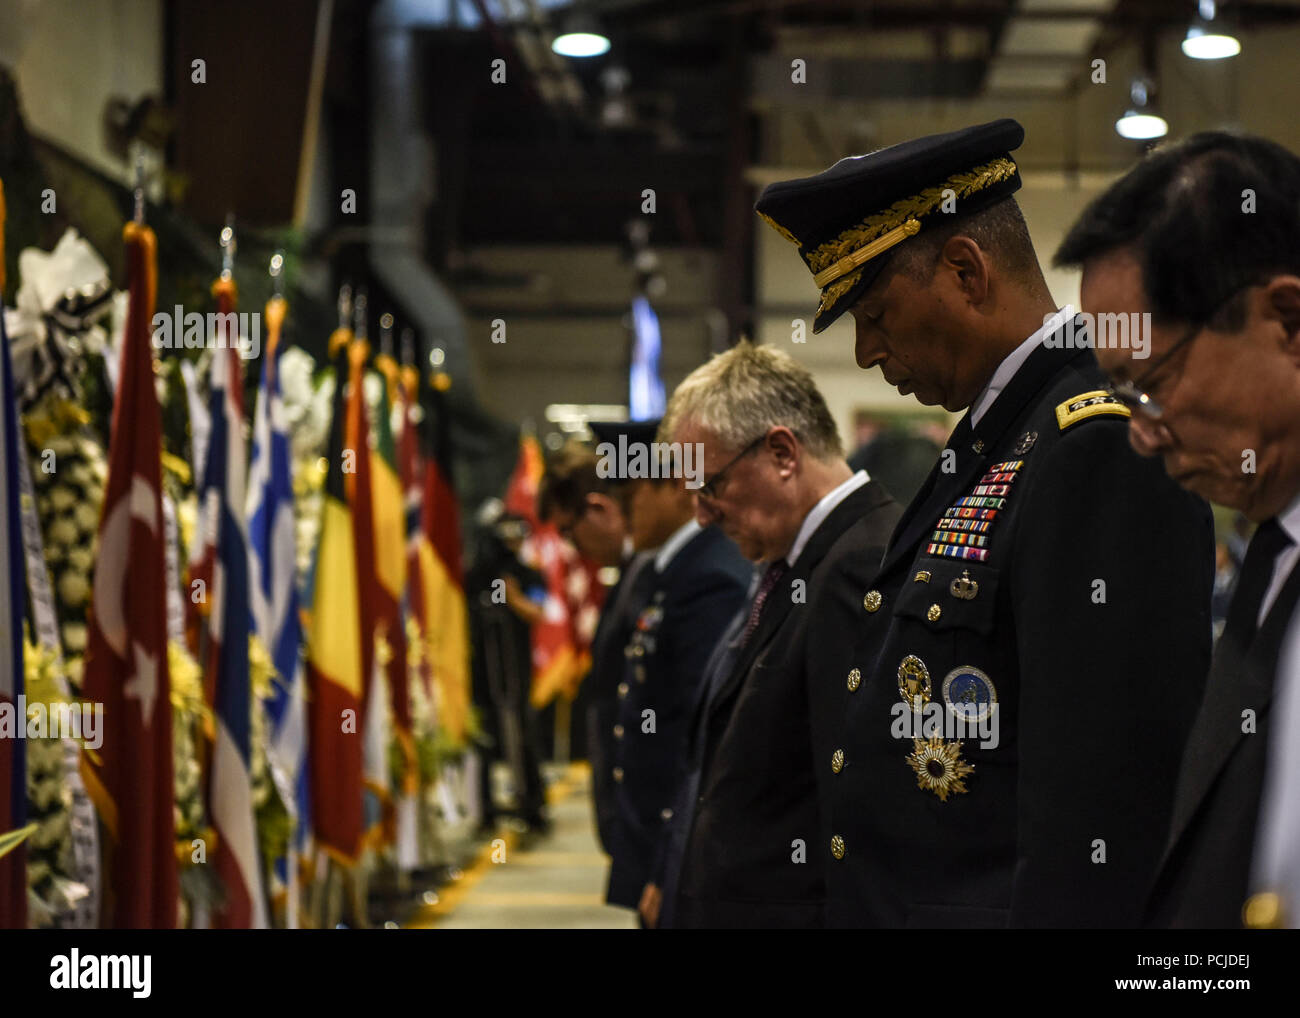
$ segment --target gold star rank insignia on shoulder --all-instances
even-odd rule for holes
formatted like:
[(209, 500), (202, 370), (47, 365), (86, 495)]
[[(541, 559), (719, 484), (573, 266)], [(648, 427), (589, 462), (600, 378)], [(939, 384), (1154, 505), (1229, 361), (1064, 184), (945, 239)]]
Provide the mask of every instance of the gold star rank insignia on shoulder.
[(913, 738), (913, 751), (906, 759), (916, 774), (919, 789), (933, 792), (944, 803), (949, 795), (966, 793), (965, 777), (974, 772), (974, 766), (961, 759), (961, 741), (947, 742), (937, 737), (927, 739)]
[(1131, 411), (1110, 393), (1104, 390), (1093, 390), (1079, 395), (1063, 402), (1054, 409), (1059, 428), (1062, 432), (1077, 422), (1099, 415), (1108, 415), (1126, 418), (1131, 417)]

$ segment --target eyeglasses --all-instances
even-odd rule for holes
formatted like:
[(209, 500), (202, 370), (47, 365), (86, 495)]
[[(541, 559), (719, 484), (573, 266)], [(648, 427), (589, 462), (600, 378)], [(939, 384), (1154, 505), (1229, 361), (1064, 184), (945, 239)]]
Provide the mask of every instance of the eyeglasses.
[(1108, 393), (1132, 411), (1140, 412), (1152, 420), (1162, 419), (1164, 412), (1163, 407), (1145, 390), (1151, 378), (1183, 347), (1202, 332), (1206, 326), (1198, 324), (1194, 326), (1168, 349), (1139, 379), (1114, 382), (1107, 387)]
[(756, 438), (724, 466), (694, 489), (694, 494), (708, 501), (715, 501), (718, 496), (717, 486), (724, 477), (737, 463), (761, 444), (768, 437), (766, 432)]
[(1173, 344), (1160, 358), (1145, 371), (1140, 379), (1112, 382), (1107, 388), (1107, 392), (1132, 411), (1139, 412), (1152, 420), (1160, 420), (1164, 414), (1164, 408), (1146, 391), (1153, 376), (1184, 346), (1188, 344), (1208, 327), (1208, 323), (1218, 314), (1219, 310), (1241, 290), (1252, 284), (1245, 284), (1230, 291), (1204, 316), (1201, 323), (1192, 326), (1190, 330)]

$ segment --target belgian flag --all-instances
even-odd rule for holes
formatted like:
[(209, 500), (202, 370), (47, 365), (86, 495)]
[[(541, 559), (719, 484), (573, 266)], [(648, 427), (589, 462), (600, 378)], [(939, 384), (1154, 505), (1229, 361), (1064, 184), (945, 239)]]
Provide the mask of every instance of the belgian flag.
[(347, 383), (351, 373), (349, 358), (351, 330), (339, 329), (330, 338), (330, 353), (334, 360), (335, 388), (325, 491), (314, 579), (313, 598), (307, 644), (311, 778), (311, 808), (315, 838), (320, 847), (343, 864), (353, 864), (360, 854), (362, 829), (362, 715), (368, 659), (363, 657), (362, 616), (355, 525), (345, 480), (355, 477), (356, 445), (349, 446)]

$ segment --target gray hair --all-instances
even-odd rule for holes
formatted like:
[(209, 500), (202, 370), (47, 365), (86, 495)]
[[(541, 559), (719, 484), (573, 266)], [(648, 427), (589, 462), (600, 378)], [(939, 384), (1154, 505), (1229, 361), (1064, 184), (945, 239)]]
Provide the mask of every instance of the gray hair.
[(757, 346), (743, 340), (728, 351), (716, 355), (695, 370), (677, 387), (669, 402), (659, 431), (660, 440), (670, 440), (675, 432), (688, 421), (709, 432), (730, 448), (740, 449), (759, 438), (776, 425), (791, 429), (810, 455), (825, 462), (845, 455), (837, 426), (809, 371), (787, 354), (770, 346)]

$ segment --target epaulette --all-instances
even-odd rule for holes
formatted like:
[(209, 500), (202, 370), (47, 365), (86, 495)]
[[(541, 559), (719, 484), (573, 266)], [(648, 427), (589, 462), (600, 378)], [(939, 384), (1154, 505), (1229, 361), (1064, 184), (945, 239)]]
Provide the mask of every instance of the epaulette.
[(1099, 415), (1109, 415), (1127, 418), (1131, 417), (1131, 411), (1110, 393), (1103, 390), (1095, 390), (1080, 394), (1061, 403), (1054, 409), (1059, 428), (1063, 431), (1082, 420)]

